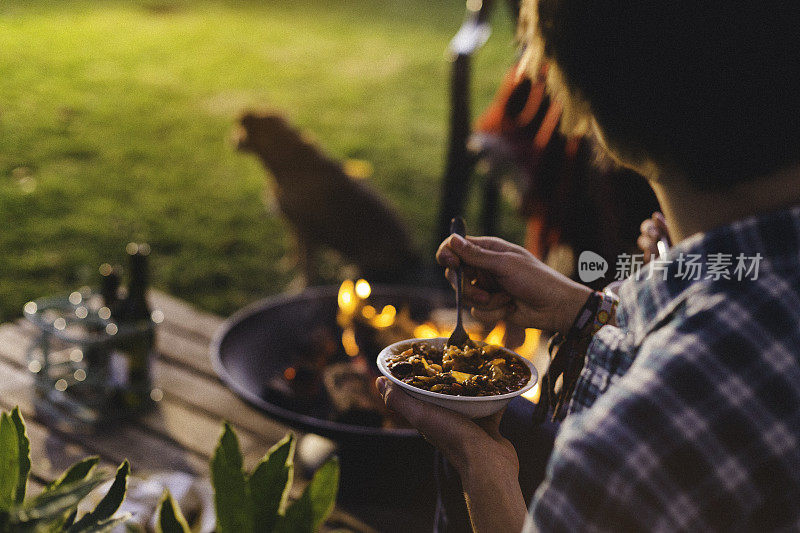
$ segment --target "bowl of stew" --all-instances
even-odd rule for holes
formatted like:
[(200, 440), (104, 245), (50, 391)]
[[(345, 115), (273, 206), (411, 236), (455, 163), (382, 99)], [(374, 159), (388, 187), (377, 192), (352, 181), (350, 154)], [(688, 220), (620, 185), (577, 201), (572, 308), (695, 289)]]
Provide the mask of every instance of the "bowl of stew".
[(478, 418), (491, 415), (505, 407), (511, 399), (524, 393), (536, 385), (538, 378), (537, 371), (531, 362), (506, 348), (477, 341), (462, 347), (446, 347), (447, 338), (411, 339), (398, 342), (384, 348), (377, 357), (377, 365), (381, 373), (413, 397), (460, 413), (470, 418)]

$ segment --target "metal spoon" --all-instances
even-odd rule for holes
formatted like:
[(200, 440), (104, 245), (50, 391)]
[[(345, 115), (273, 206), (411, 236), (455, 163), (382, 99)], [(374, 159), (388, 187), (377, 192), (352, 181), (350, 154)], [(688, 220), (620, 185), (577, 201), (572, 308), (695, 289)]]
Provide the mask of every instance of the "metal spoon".
[[(462, 308), (461, 300), (463, 277), (462, 267), (460, 263), (456, 270), (456, 285), (455, 289), (456, 293), (457, 323), (453, 332), (447, 341), (445, 346), (454, 346), (463, 347), (468, 344), (472, 343), (463, 325), (461, 312)], [(450, 229), (452, 234), (457, 234), (465, 238), (466, 232), (464, 220), (458, 216), (452, 219)]]

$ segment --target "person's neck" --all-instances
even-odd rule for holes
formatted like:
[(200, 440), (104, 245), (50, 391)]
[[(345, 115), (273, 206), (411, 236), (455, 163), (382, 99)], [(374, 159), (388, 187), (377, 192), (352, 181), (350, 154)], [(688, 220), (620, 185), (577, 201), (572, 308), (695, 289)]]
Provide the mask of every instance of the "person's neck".
[(672, 241), (676, 243), (698, 232), (704, 232), (716, 227), (756, 214), (772, 211), (800, 203), (800, 166), (787, 170), (783, 170), (767, 178), (743, 183), (724, 191), (703, 191), (697, 189), (683, 179), (662, 179), (650, 181), (655, 192), (666, 219)]

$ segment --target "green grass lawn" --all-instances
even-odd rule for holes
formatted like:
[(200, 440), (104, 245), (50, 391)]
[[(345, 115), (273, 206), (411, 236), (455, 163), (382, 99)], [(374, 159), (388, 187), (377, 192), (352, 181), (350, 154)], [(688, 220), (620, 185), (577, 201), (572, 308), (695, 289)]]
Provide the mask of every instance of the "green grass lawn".
[[(122, 261), (126, 242), (146, 239), (153, 247), (154, 285), (223, 315), (257, 298), (281, 291), (292, 275), (278, 266), (292, 243), (280, 218), (266, 210), (262, 201), (265, 173), (253, 158), (236, 152), (228, 141), (237, 115), (247, 107), (270, 107), (284, 112), (298, 125), (309, 130), (333, 156), (369, 160), (376, 170), (370, 182), (391, 200), (411, 226), (421, 249), (430, 250), (445, 148), (448, 68), (443, 50), (462, 19), (464, 2), (419, 0), (188, 1), (33, 1), (0, 3), (0, 322), (18, 315), (25, 300), (95, 282), (96, 266), (103, 261)], [(473, 86), (475, 110), (485, 106), (514, 56), (511, 22), (502, 8), (495, 15), (494, 34), (477, 59)]]

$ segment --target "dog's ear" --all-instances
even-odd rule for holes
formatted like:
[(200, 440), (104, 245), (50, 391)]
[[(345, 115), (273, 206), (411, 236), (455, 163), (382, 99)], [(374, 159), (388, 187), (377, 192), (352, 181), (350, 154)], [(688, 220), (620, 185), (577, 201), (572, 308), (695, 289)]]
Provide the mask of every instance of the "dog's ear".
[(252, 126), (256, 119), (255, 113), (249, 111), (242, 114), (239, 119), (239, 123), (246, 128)]

